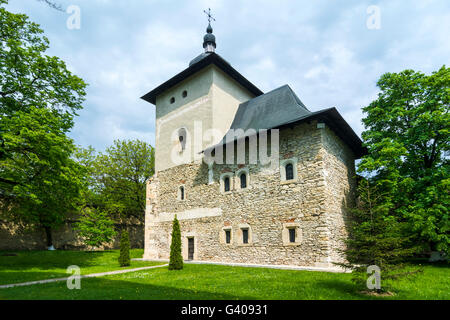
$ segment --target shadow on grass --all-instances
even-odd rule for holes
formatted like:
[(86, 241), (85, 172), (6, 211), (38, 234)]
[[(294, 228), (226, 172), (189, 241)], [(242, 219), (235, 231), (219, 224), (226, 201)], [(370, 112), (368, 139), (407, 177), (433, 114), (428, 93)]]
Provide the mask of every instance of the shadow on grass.
[(0, 289), (0, 299), (13, 300), (243, 300), (256, 300), (251, 297), (226, 294), (209, 291), (173, 287), (160, 285), (146, 284), (120, 280), (114, 280), (102, 278), (91, 278), (89, 281), (81, 280), (81, 290), (70, 290), (66, 288), (66, 281), (41, 285), (35, 285), (27, 287), (21, 287), (5, 289)]
[[(4, 284), (19, 283), (30, 281), (43, 280), (70, 276), (66, 272), (67, 267), (74, 265), (84, 268), (90, 268), (114, 265), (119, 253), (112, 251), (66, 251), (58, 250), (56, 251), (0, 251), (0, 285)], [(16, 256), (6, 255), (2, 254), (16, 253)]]

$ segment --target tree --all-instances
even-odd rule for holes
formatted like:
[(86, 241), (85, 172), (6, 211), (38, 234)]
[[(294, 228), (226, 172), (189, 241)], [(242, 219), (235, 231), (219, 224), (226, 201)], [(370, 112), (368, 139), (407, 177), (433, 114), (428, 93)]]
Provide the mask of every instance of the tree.
[(86, 244), (92, 247), (99, 247), (103, 244), (112, 241), (116, 234), (114, 227), (114, 222), (106, 213), (94, 208), (85, 208), (80, 216), (79, 222), (75, 223), (75, 228), (79, 233), (80, 236), (84, 238)]
[(129, 236), (128, 231), (124, 229), (121, 233), (120, 246), (119, 264), (121, 267), (130, 266), (130, 247)]
[(126, 140), (124, 141), (116, 140), (113, 145), (107, 149), (105, 154), (100, 154), (96, 161), (96, 174), (101, 195), (106, 210), (117, 217), (117, 220), (121, 223), (132, 217), (143, 220), (145, 208), (145, 198), (146, 182), (154, 173), (154, 151), (153, 147), (143, 141), (135, 140)]
[(4, 207), (1, 214), (13, 221), (19, 221), (29, 225), (41, 226), (46, 232), (48, 248), (52, 246), (52, 229), (60, 225), (64, 222), (66, 214), (76, 209), (78, 200), (83, 184), (84, 174), (82, 166), (72, 159), (71, 155), (75, 148), (71, 139), (66, 136), (62, 128), (66, 125), (65, 120), (48, 109), (30, 108), (28, 112), (18, 111), (12, 116), (3, 118), (2, 123), (5, 129), (3, 135), (4, 149), (17, 151), (12, 155), (0, 160), (0, 174), (1, 178), (0, 189), (1, 203)]
[(399, 73), (387, 73), (382, 76), (377, 84), (381, 91), (376, 100), (363, 109), (367, 116), (362, 120), (366, 128), (362, 135), (363, 140), (368, 149), (368, 155), (363, 158), (358, 168), (359, 172), (369, 174), (377, 189), (383, 193), (383, 206), (389, 215), (408, 223), (407, 235), (413, 235), (417, 244), (428, 250), (438, 250), (447, 254), (450, 242), (450, 226), (448, 209), (450, 205), (449, 185), (450, 181), (449, 175), (450, 119), (449, 109), (450, 95), (450, 69), (444, 67), (428, 76), (410, 69)]
[(48, 246), (52, 245), (51, 229), (61, 224), (64, 220), (64, 215), (74, 207), (75, 200), (78, 196), (82, 177), (82, 170), (71, 157), (74, 150), (73, 141), (65, 136), (73, 125), (73, 120), (77, 110), (81, 109), (84, 100), (86, 83), (66, 69), (65, 63), (58, 58), (44, 55), (50, 44), (37, 24), (29, 21), (27, 15), (10, 13), (4, 7), (8, 0), (0, 0), (0, 182), (0, 203), (6, 206), (3, 215), (32, 224), (36, 224), (44, 228), (46, 232)]
[(383, 201), (384, 195), (374, 186), (370, 183), (368, 179), (362, 179), (358, 186), (358, 199), (356, 208), (350, 208), (349, 223), (349, 236), (346, 240), (347, 247), (344, 251), (348, 262), (339, 264), (339, 265), (352, 270), (353, 280), (361, 290), (366, 286), (367, 272), (369, 266), (376, 266), (381, 269), (382, 285), (378, 292), (389, 290), (389, 283), (401, 276), (407, 275), (412, 272), (405, 272), (403, 262), (411, 256), (417, 251), (411, 243), (411, 236), (405, 236), (406, 223), (396, 217), (388, 214), (389, 209), (384, 205)]
[(179, 270), (183, 269), (183, 260), (181, 252), (181, 235), (179, 222), (176, 215), (173, 221), (172, 237), (170, 249), (170, 255), (169, 270)]

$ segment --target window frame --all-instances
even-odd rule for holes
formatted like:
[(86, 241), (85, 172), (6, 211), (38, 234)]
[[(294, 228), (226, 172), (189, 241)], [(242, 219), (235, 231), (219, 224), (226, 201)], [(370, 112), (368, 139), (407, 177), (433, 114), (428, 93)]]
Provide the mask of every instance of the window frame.
[[(297, 158), (291, 158), (289, 159), (285, 159), (281, 161), (280, 162), (280, 183), (283, 184), (288, 184), (298, 182), (298, 171), (297, 166), (298, 168), (298, 162)], [(293, 173), (293, 179), (287, 180), (286, 173), (286, 168), (288, 165), (292, 165)]]
[[(289, 223), (284, 223), (282, 226), (282, 241), (284, 246), (297, 246), (301, 245), (302, 241), (302, 231), (300, 223), (296, 222), (287, 222)], [(295, 238), (294, 242), (291, 242), (291, 230), (294, 230), (295, 234)]]
[[(231, 172), (226, 172), (220, 176), (220, 193), (224, 194), (228, 194), (233, 192), (234, 188), (233, 173)], [(225, 181), (227, 177), (229, 180), (229, 190), (227, 191), (225, 191)]]
[[(180, 201), (186, 201), (186, 187), (184, 183), (183, 185), (179, 185), (178, 188), (178, 194), (177, 199)], [(181, 191), (182, 190), (184, 191)]]

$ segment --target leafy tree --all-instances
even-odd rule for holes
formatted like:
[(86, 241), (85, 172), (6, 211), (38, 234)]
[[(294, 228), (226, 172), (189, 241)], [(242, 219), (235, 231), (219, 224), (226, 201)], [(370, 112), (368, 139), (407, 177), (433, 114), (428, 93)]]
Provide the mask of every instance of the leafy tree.
[(370, 184), (369, 180), (363, 178), (358, 186), (358, 191), (359, 197), (355, 208), (350, 209), (349, 230), (349, 236), (346, 240), (347, 247), (345, 251), (348, 263), (337, 264), (352, 270), (353, 280), (361, 290), (366, 287), (367, 271), (368, 267), (374, 265), (380, 268), (382, 281), (382, 287), (377, 291), (386, 291), (389, 287), (392, 281), (401, 276), (408, 275), (412, 272), (405, 272), (403, 261), (412, 256), (416, 251), (413, 245), (411, 245), (411, 237), (405, 236), (406, 223), (394, 216), (388, 214), (389, 209), (384, 205), (383, 201), (384, 195), (375, 187)]
[(450, 207), (449, 188), (450, 180), (449, 176), (450, 116), (449, 112), (450, 92), (450, 69), (444, 67), (428, 76), (410, 69), (399, 73), (387, 73), (382, 76), (377, 84), (381, 91), (376, 100), (363, 109), (367, 116), (362, 120), (367, 130), (361, 135), (368, 150), (368, 155), (362, 158), (358, 171), (371, 175), (376, 187), (383, 195), (382, 205), (388, 213), (385, 215), (396, 217), (398, 221), (403, 220), (408, 223), (407, 234), (415, 235), (415, 243), (421, 244), (423, 249), (439, 250), (448, 254), (450, 239), (450, 226), (448, 208)]
[(103, 244), (112, 241), (116, 234), (114, 227), (114, 222), (106, 213), (94, 208), (85, 208), (81, 214), (79, 222), (75, 224), (75, 228), (79, 233), (79, 235), (85, 239), (85, 243), (90, 246), (95, 247), (99, 247)]
[(65, 136), (73, 125), (73, 120), (77, 110), (81, 109), (84, 100), (86, 83), (66, 69), (65, 63), (58, 58), (44, 55), (50, 44), (37, 24), (29, 21), (27, 15), (10, 13), (4, 7), (8, 0), (0, 0), (0, 182), (0, 203), (7, 206), (3, 214), (30, 224), (37, 224), (46, 230), (48, 245), (52, 244), (51, 229), (61, 224), (66, 213), (74, 207), (74, 203), (79, 194), (83, 171), (71, 157), (74, 150), (73, 141)]
[(14, 221), (19, 221), (29, 225), (34, 225), (44, 228), (47, 236), (47, 243), (49, 247), (53, 245), (52, 240), (51, 230), (64, 222), (66, 214), (75, 209), (83, 184), (84, 175), (83, 168), (75, 161), (71, 157), (74, 147), (72, 140), (67, 137), (62, 129), (66, 124), (64, 119), (45, 108), (30, 108), (29, 112), (17, 111), (13, 116), (3, 118), (1, 123), (5, 125), (3, 135), (4, 147), (8, 150), (17, 150), (13, 156), (0, 159), (0, 174), (3, 181), (8, 183), (0, 183), (0, 194), (4, 207), (2, 215)]
[(121, 267), (130, 266), (130, 247), (129, 236), (128, 231), (124, 229), (121, 233), (120, 246), (119, 264)]
[(181, 252), (181, 238), (180, 225), (176, 215), (173, 221), (172, 237), (170, 249), (170, 255), (169, 270), (179, 270), (183, 269), (183, 260)]
[(145, 207), (145, 198), (146, 182), (154, 173), (154, 151), (153, 147), (143, 141), (135, 140), (128, 140), (124, 141), (116, 140), (113, 145), (107, 149), (105, 154), (100, 154), (96, 160), (95, 169), (97, 179), (98, 187), (106, 210), (117, 217), (118, 222), (122, 223), (132, 217), (143, 220)]

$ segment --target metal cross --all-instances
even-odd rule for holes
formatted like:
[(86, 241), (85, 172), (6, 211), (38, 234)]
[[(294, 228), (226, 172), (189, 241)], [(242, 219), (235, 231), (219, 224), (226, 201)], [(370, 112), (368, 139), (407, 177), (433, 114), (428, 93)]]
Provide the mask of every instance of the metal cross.
[(205, 9), (204, 12), (208, 17), (208, 21), (210, 24), (211, 20), (212, 20), (216, 21), (211, 14), (211, 10), (209, 7), (207, 12)]

